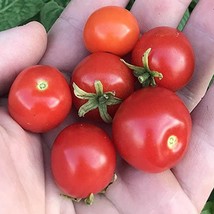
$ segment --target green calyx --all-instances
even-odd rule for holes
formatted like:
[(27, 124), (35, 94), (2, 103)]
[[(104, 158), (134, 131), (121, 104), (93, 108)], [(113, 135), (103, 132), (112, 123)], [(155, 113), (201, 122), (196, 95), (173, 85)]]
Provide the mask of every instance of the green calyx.
[(112, 121), (112, 119), (108, 112), (107, 106), (114, 105), (121, 103), (122, 101), (121, 99), (115, 96), (115, 92), (110, 92), (112, 91), (106, 92), (103, 91), (103, 86), (101, 82), (101, 81), (98, 80), (94, 82), (94, 85), (96, 93), (90, 93), (86, 92), (80, 88), (74, 83), (73, 84), (74, 93), (77, 98), (87, 100), (89, 100), (79, 108), (78, 113), (79, 117), (84, 117), (86, 113), (87, 113), (92, 110), (98, 108), (100, 116), (104, 122), (109, 123), (113, 122)]
[[(75, 202), (80, 203), (78, 202), (85, 201), (83, 202), (87, 205), (92, 205), (94, 201), (95, 194), (94, 193), (90, 193), (86, 198), (75, 198), (68, 195), (61, 193), (63, 194), (59, 194), (62, 196), (66, 198), (70, 199)], [(99, 194), (105, 194), (110, 185), (111, 185), (117, 180), (117, 176), (114, 172), (114, 174), (112, 179), (105, 189), (98, 193)]]
[(109, 184), (99, 193), (104, 194), (105, 194), (107, 190), (109, 187), (110, 186), (117, 180), (117, 177), (116, 172), (113, 176), (113, 177)]
[(142, 60), (143, 66), (137, 66), (130, 64), (126, 62), (122, 58), (121, 60), (124, 64), (134, 72), (134, 76), (138, 78), (138, 80), (142, 85), (144, 87), (152, 86), (156, 86), (155, 78), (162, 79), (163, 77), (163, 76), (160, 72), (156, 71), (154, 71), (150, 70), (149, 65), (148, 58), (151, 51), (151, 48), (150, 48), (146, 50), (142, 58)]
[(74, 198), (65, 194), (62, 194), (60, 195), (66, 198), (70, 199), (75, 202), (79, 203), (80, 201), (84, 200), (84, 203), (87, 205), (92, 205), (94, 201), (94, 194), (93, 193), (89, 194), (89, 196), (83, 199), (81, 198)]

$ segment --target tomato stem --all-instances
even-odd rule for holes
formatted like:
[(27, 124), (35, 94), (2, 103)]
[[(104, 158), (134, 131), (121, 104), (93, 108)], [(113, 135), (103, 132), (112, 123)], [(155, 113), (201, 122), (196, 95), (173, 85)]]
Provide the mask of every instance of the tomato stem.
[(73, 84), (74, 93), (76, 97), (80, 99), (84, 99), (89, 100), (79, 108), (78, 113), (79, 117), (84, 117), (86, 113), (95, 109), (98, 108), (100, 116), (104, 122), (109, 123), (113, 122), (112, 121), (112, 118), (108, 112), (108, 108), (107, 107), (111, 105), (115, 105), (121, 103), (122, 101), (121, 99), (115, 96), (115, 92), (107, 91), (109, 92), (104, 92), (103, 89), (103, 84), (98, 80), (94, 81), (95, 93), (90, 93), (86, 92), (80, 88), (74, 83)]
[(159, 71), (154, 71), (150, 70), (148, 57), (152, 49), (150, 48), (148, 48), (145, 52), (142, 57), (142, 62), (143, 66), (139, 66), (133, 65), (129, 63), (122, 59), (121, 60), (125, 65), (133, 71), (134, 76), (138, 78), (138, 80), (141, 84), (143, 87), (152, 86), (156, 86), (156, 83), (155, 78), (162, 79), (163, 77), (162, 73), (158, 72)]

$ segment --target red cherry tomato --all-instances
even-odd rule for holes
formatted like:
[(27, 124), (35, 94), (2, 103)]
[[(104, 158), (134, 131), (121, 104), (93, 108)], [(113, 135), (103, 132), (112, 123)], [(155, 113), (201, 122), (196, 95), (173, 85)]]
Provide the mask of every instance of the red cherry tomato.
[(85, 58), (77, 65), (72, 74), (71, 83), (76, 85), (80, 89), (74, 88), (75, 96), (73, 96), (73, 102), (77, 109), (79, 109), (79, 115), (88, 118), (95, 120), (100, 120), (101, 118), (106, 122), (110, 122), (121, 102), (127, 97), (134, 91), (134, 77), (131, 70), (122, 62), (120, 61), (120, 57), (109, 53), (101, 52), (91, 54)]
[(137, 41), (139, 37), (140, 30), (137, 22), (135, 18), (129, 11), (124, 8), (116, 6), (107, 6), (101, 8), (97, 10), (93, 13), (89, 17), (85, 25), (84, 30), (83, 36), (85, 45), (87, 49), (91, 52), (96, 52), (101, 51), (113, 53), (117, 55), (124, 55), (131, 51), (131, 50)]
[(69, 85), (62, 74), (55, 68), (45, 65), (35, 65), (37, 66), (32, 66), (25, 69), (19, 74), (13, 83), (10, 90), (8, 100), (8, 109), (11, 116), (25, 129), (34, 132), (45, 132), (55, 127), (65, 119), (69, 112), (72, 104), (72, 98)]
[(190, 139), (191, 131), (191, 118), (187, 109), (179, 97), (173, 92), (165, 88), (157, 87), (149, 87), (147, 88), (141, 89), (135, 92), (124, 101), (119, 108), (113, 120), (113, 140), (120, 155), (125, 160), (132, 166), (138, 169), (149, 172), (160, 172), (175, 166), (185, 153)]
[(185, 86), (190, 80), (192, 76), (194, 69), (194, 54), (193, 49), (189, 41), (185, 35), (181, 32), (174, 28), (170, 27), (157, 27), (143, 34), (141, 38), (136, 44), (132, 52), (132, 64), (139, 66), (144, 66), (146, 65), (142, 62), (142, 58), (146, 51), (151, 48), (151, 50), (148, 56), (148, 66), (151, 71), (156, 71), (162, 74), (163, 78), (155, 78), (156, 85), (162, 86), (175, 91)]
[(51, 154), (51, 167), (54, 179), (59, 187), (63, 192), (65, 194), (73, 198), (87, 198), (91, 193), (95, 194), (100, 192), (108, 186), (114, 175), (116, 164), (116, 154), (115, 149), (108, 135), (99, 127), (86, 123), (76, 123), (67, 127), (59, 133), (52, 147)]

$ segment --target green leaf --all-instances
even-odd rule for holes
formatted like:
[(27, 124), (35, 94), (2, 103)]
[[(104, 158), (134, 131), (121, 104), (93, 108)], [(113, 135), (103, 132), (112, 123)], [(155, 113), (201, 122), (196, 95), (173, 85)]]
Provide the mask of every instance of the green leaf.
[(59, 5), (57, 2), (52, 0), (53, 1), (50, 1), (44, 5), (40, 12), (40, 22), (43, 24), (47, 31), (49, 31), (49, 30), (60, 15), (64, 9), (64, 7)]
[[(213, 201), (214, 203), (214, 189), (213, 189), (210, 195), (208, 200), (211, 201)], [(213, 76), (210, 82), (210, 84), (212, 84), (214, 80), (214, 76)]]
[(61, 6), (65, 8), (71, 0), (55, 0), (56, 3)]
[(202, 214), (213, 214), (214, 212), (214, 202), (212, 201), (208, 201), (205, 205), (201, 213)]
[(36, 15), (28, 19), (27, 19), (20, 24), (20, 25), (24, 25), (32, 21), (36, 21), (40, 22), (40, 13), (37, 13)]
[(27, 20), (36, 15), (40, 10), (44, 3), (42, 0), (1, 0), (0, 3), (0, 31), (8, 29), (22, 24), (23, 23)]

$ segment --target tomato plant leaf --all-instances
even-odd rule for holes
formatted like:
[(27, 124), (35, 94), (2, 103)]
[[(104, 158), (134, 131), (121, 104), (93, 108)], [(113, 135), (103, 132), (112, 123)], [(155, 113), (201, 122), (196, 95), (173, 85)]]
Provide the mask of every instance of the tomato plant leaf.
[(64, 9), (64, 7), (60, 5), (56, 2), (52, 0), (53, 1), (50, 1), (43, 6), (40, 12), (40, 21), (45, 27), (48, 32), (49, 30), (56, 20), (60, 15)]
[(213, 214), (214, 212), (214, 202), (212, 201), (208, 201), (205, 205), (201, 213), (202, 214)]
[[(66, 7), (71, 0), (55, 0), (55, 1), (59, 6)], [(49, 1), (50, 1), (51, 0), (49, 0)]]
[(1, 16), (0, 23), (0, 31), (5, 30), (9, 28), (17, 26), (21, 24), (26, 20), (29, 19), (37, 14), (40, 10), (44, 3), (42, 0), (4, 0), (0, 1), (0, 18)]

